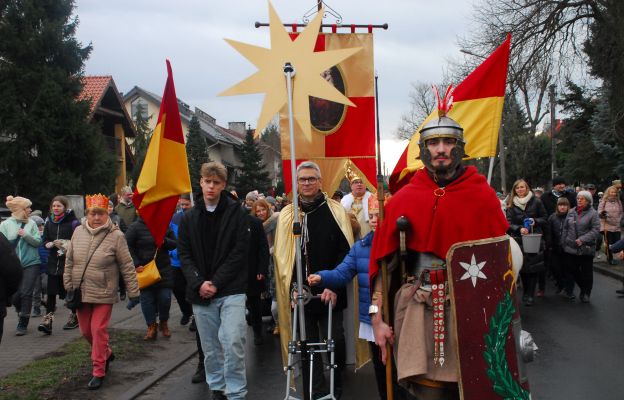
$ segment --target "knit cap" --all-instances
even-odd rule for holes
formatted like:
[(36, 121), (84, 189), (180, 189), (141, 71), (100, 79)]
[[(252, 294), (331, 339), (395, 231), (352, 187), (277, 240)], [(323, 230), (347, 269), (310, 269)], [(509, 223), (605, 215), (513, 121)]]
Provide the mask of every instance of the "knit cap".
[(44, 224), (44, 221), (42, 217), (34, 215), (36, 216), (31, 216), (30, 219), (31, 219), (38, 225), (36, 226), (40, 226)]
[(17, 220), (26, 222), (27, 220), (26, 212), (25, 210), (33, 204), (29, 199), (23, 197), (17, 196), (15, 197), (10, 195), (6, 197), (6, 205), (12, 213), (12, 216)]

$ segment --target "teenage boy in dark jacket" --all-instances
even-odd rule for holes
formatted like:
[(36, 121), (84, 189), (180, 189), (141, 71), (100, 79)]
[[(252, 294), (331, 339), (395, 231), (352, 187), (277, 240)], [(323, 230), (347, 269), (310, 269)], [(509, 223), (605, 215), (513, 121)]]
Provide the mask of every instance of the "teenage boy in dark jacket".
[(245, 302), (248, 276), (247, 271), (249, 236), (248, 221), (238, 202), (224, 189), (227, 181), (227, 171), (221, 163), (211, 162), (202, 165), (200, 182), (202, 196), (191, 210), (187, 211), (180, 222), (178, 242), (178, 254), (187, 284), (186, 298), (193, 306), (193, 311), (205, 356), (206, 380), (213, 393), (213, 399), (244, 400), (247, 393), (245, 363), (245, 337), (246, 333)]

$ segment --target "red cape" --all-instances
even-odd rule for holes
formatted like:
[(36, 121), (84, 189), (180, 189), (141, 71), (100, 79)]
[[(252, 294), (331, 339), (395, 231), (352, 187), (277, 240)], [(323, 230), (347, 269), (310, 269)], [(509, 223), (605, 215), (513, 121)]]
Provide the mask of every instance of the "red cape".
[(479, 174), (474, 166), (468, 166), (464, 174), (444, 188), (444, 195), (438, 198), (433, 192), (440, 188), (431, 178), (425, 169), (420, 169), (403, 188), (394, 195), (385, 210), (384, 219), (374, 236), (371, 252), (369, 271), (371, 282), (378, 272), (380, 259), (398, 250), (399, 246), (399, 233), (396, 226), (397, 219), (403, 215), (410, 221), (410, 228), (406, 234), (407, 248), (415, 251), (432, 253), (445, 260), (447, 251), (453, 244), (464, 241), (475, 240), (504, 235), (509, 226), (495, 192), (487, 183), (485, 177)]

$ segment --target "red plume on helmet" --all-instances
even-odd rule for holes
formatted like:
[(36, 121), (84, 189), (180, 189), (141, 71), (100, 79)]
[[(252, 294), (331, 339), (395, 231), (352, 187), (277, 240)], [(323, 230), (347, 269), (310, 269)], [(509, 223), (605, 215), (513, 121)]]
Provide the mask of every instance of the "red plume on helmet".
[(447, 88), (446, 92), (443, 98), (441, 100), (438, 89), (435, 85), (431, 85), (436, 96), (437, 101), (438, 115), (440, 117), (446, 116), (453, 106), (453, 97), (454, 87), (451, 83)]

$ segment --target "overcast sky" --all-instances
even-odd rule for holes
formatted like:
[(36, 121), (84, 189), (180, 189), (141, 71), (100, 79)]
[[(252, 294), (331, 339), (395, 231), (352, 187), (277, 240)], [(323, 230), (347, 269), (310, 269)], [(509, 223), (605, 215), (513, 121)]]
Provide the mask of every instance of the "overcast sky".
[[(254, 28), (254, 21), (268, 22), (268, 4), (266, 0), (179, 0), (175, 1), (153, 0), (76, 0), (76, 12), (80, 22), (77, 37), (83, 44), (92, 43), (93, 51), (86, 65), (86, 75), (112, 75), (120, 91), (126, 92), (136, 85), (162, 96), (166, 75), (165, 58), (172, 63), (177, 96), (192, 107), (198, 107), (215, 117), (220, 125), (227, 126), (227, 121), (247, 121), (254, 127), (261, 109), (262, 95), (216, 97), (218, 93), (254, 72), (255, 68), (222, 39), (229, 38), (264, 47), (270, 47), (269, 28)], [(334, 0), (327, 3), (343, 16), (343, 24), (389, 24), (389, 30), (375, 30), (375, 68), (379, 76), (380, 123), (383, 140), (383, 157), (391, 171), (404, 145), (390, 144), (402, 114), (408, 110), (408, 94), (411, 81), (440, 82), (447, 59), (460, 56), (455, 37), (467, 33), (470, 28), (472, 1), (452, 0), (389, 0), (383, 1), (361, 0)], [(314, 0), (273, 0), (273, 5), (283, 22), (302, 22), (303, 15), (317, 4)], [(335, 23), (329, 15), (324, 23)]]

